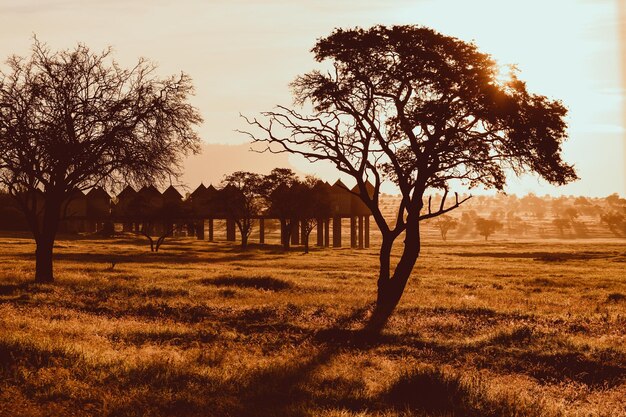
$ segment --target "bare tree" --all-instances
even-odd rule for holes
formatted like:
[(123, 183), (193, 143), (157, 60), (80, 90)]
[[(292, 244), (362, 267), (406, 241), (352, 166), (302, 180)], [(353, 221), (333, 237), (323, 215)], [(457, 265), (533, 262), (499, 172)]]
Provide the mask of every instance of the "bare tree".
[[(369, 29), (337, 29), (329, 36), (318, 40), (313, 49), (317, 61), (330, 61), (330, 72), (314, 71), (298, 77), (292, 84), (296, 105), (312, 105), (312, 111), (300, 111), (283, 106), (262, 114), (263, 118), (245, 118), (255, 132), (247, 132), (255, 143), (265, 143), (270, 152), (289, 152), (301, 155), (311, 161), (330, 161), (338, 170), (355, 178), (359, 197), (370, 210), (382, 235), (377, 303), (367, 330), (377, 332), (382, 328), (400, 300), (420, 252), (420, 222), (449, 212), (467, 200), (456, 198), (447, 206), (448, 189), (454, 184), (481, 185), (501, 190), (505, 187), (507, 169), (517, 174), (533, 170), (550, 183), (563, 184), (577, 178), (573, 167), (563, 162), (560, 155), (562, 141), (566, 139), (565, 108), (560, 102), (529, 93), (512, 68), (508, 82), (498, 78), (498, 66), (490, 56), (480, 52), (474, 44), (440, 34), (429, 28), (413, 26), (376, 26)], [(394, 182), (402, 197), (394, 220), (388, 222), (381, 213), (379, 202), (381, 183), (387, 179)], [(427, 189), (444, 190), (441, 204), (434, 211), (425, 207), (423, 197)], [(400, 235), (404, 235), (402, 255), (393, 269), (390, 261), (393, 244)], [(373, 193), (369, 194), (366, 185), (369, 180), (373, 185)]]
[(123, 182), (142, 184), (158, 182), (177, 174), (182, 154), (199, 151), (199, 139), (192, 127), (202, 121), (196, 109), (186, 101), (193, 91), (190, 78), (185, 74), (162, 79), (156, 76), (155, 66), (142, 59), (131, 69), (121, 68), (110, 56), (110, 49), (96, 54), (81, 44), (73, 49), (54, 52), (35, 39), (30, 58), (13, 56), (8, 59), (8, 71), (0, 73), (0, 185), (16, 198), (27, 219), (37, 245), (35, 281), (53, 282), (53, 248), (64, 203), (75, 190), (83, 191), (96, 186), (111, 187)]

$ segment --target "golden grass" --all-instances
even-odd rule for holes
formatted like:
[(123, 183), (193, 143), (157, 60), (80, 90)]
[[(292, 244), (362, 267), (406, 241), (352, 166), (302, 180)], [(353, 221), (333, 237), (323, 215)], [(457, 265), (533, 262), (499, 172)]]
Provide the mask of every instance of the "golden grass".
[(150, 253), (142, 240), (58, 240), (55, 284), (32, 284), (34, 244), (24, 236), (17, 234), (0, 238), (0, 416), (124, 415), (239, 416), (620, 416), (626, 413), (626, 242), (617, 240), (526, 242), (434, 242), (426, 245), (401, 304), (380, 341), (365, 341), (354, 336), (366, 321), (375, 297), (377, 250), (331, 249), (283, 253), (279, 248), (254, 246), (245, 253), (232, 244), (199, 242), (191, 239), (168, 240), (159, 253)]

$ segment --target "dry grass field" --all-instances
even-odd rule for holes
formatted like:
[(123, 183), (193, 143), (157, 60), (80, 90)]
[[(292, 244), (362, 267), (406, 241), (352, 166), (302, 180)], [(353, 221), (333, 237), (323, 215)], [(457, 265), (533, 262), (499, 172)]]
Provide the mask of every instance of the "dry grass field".
[(375, 298), (377, 249), (314, 249), (306, 256), (299, 249), (285, 254), (277, 246), (253, 246), (245, 253), (233, 244), (201, 242), (186, 238), (168, 240), (160, 253), (150, 253), (145, 241), (131, 237), (111, 239), (58, 239), (56, 250), (56, 282), (51, 285), (33, 285), (34, 245), (24, 234), (0, 236), (0, 416), (161, 416), (324, 416), (328, 417), (411, 416), (626, 416), (626, 241), (617, 239), (526, 241), (427, 241), (402, 303), (379, 341), (362, 340), (357, 332), (366, 321)]

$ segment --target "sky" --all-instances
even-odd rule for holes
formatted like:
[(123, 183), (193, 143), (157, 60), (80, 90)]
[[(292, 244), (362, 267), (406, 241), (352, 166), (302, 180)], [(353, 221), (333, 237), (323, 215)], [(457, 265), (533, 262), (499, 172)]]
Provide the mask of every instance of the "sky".
[[(124, 66), (132, 66), (140, 56), (157, 63), (162, 77), (184, 71), (192, 77), (197, 92), (191, 100), (205, 119), (198, 130), (204, 142), (203, 153), (186, 160), (183, 182), (193, 189), (201, 182), (218, 183), (224, 174), (243, 169), (267, 173), (273, 166), (288, 166), (303, 174), (314, 174), (332, 182), (340, 176), (332, 167), (310, 164), (294, 156), (250, 153), (246, 137), (235, 131), (247, 127), (238, 114), (255, 115), (278, 104), (292, 105), (292, 99), (288, 85), (296, 76), (318, 67), (310, 51), (316, 40), (329, 34), (336, 27), (367, 27), (377, 24), (420, 24), (467, 41), (473, 41), (502, 65), (516, 64), (530, 91), (561, 100), (568, 109), (569, 138), (563, 149), (564, 160), (574, 164), (581, 179), (558, 189), (527, 174), (522, 179), (511, 178), (507, 191), (511, 193), (562, 194), (605, 196), (616, 192), (626, 196), (626, 106), (624, 101), (626, 80), (626, 0), (386, 0), (318, 0), (314, 1), (258, 0), (106, 0), (0, 0), (0, 60), (14, 54), (28, 56), (34, 35), (53, 49), (73, 48), (80, 41), (96, 51), (112, 46), (116, 60)], [(384, 189), (393, 193), (393, 186)]]

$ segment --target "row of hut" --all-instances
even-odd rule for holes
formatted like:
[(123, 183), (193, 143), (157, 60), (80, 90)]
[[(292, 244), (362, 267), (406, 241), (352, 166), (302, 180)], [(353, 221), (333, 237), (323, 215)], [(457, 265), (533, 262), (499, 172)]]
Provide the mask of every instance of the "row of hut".
[[(215, 230), (216, 220), (225, 222), (226, 241), (236, 241), (236, 217), (226, 204), (220, 204), (228, 190), (227, 187), (221, 189), (201, 184), (195, 190), (184, 197), (173, 185), (161, 192), (154, 186), (145, 186), (137, 191), (129, 185), (114, 197), (101, 188), (93, 188), (86, 194), (77, 191), (68, 202), (65, 209), (62, 231), (74, 233), (96, 232), (104, 230), (108, 227), (127, 232), (143, 233), (150, 235), (181, 234), (194, 235), (200, 240), (214, 241), (216, 236)], [(350, 219), (350, 247), (369, 248), (369, 226), (371, 212), (356, 195), (351, 192), (339, 179), (332, 185), (324, 181), (318, 184), (324, 191), (329, 206), (323, 218), (318, 218), (316, 227), (317, 245), (338, 247), (342, 246), (342, 219)], [(305, 239), (305, 233), (304, 222), (296, 213), (291, 220), (290, 239), (292, 244), (299, 244)], [(269, 209), (254, 215), (258, 229), (259, 243), (265, 243), (265, 221), (270, 220), (282, 220)], [(285, 237), (281, 228), (281, 243)]]

